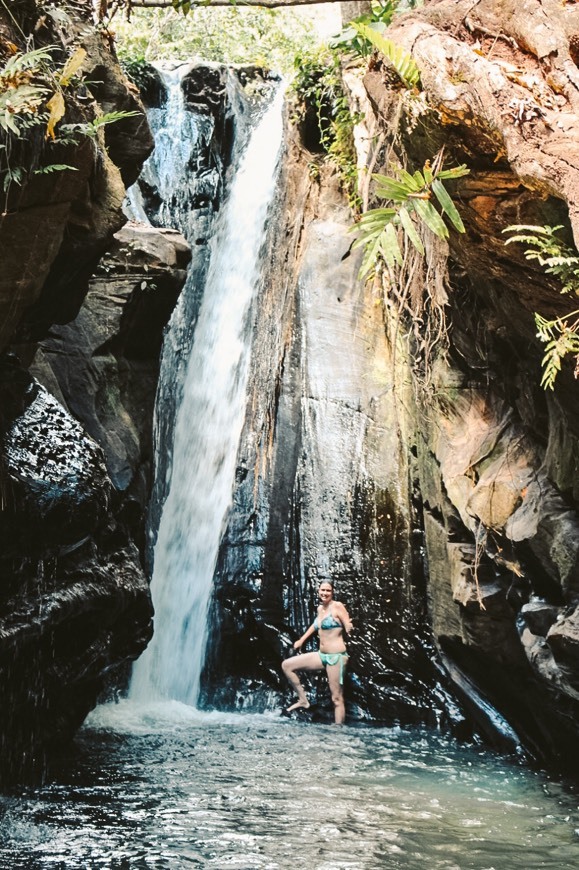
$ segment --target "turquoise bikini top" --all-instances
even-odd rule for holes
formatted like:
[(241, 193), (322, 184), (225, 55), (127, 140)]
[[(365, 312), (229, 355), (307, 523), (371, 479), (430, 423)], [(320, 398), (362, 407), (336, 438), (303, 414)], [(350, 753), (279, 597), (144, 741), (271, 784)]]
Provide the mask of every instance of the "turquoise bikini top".
[(336, 628), (342, 628), (342, 624), (340, 621), (330, 614), (324, 617), (320, 625), (319, 619), (316, 615), (316, 617), (313, 624), (315, 629), (318, 630), (322, 629), (326, 630)]

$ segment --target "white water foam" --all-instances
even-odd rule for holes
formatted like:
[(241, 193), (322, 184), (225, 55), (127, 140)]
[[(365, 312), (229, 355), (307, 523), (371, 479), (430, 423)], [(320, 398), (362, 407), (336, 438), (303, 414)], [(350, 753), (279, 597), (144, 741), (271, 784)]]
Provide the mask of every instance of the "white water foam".
[(250, 138), (212, 241), (211, 261), (175, 429), (171, 484), (162, 514), (155, 551), (152, 593), (155, 612), (155, 632), (152, 642), (134, 668), (129, 697), (140, 702), (169, 698), (196, 706), (206, 645), (207, 614), (218, 550), (232, 496), (237, 451), (244, 416), (250, 341), (252, 303), (259, 280), (260, 256), (268, 209), (275, 187), (283, 129), (282, 114), (283, 94), (280, 90)]

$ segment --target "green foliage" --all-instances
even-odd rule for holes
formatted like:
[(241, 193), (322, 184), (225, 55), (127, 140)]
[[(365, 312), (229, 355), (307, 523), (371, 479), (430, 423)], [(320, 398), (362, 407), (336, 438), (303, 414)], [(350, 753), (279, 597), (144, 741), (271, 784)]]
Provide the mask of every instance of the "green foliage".
[[(392, 166), (393, 177), (377, 174), (372, 176), (377, 184), (375, 192), (384, 202), (384, 206), (366, 211), (352, 230), (359, 233), (353, 248), (364, 247), (364, 255), (360, 273), (361, 277), (366, 277), (375, 267), (379, 260), (384, 260), (390, 268), (402, 265), (403, 256), (398, 237), (398, 229), (402, 230), (408, 240), (420, 254), (424, 255), (425, 251), (417, 229), (420, 224), (426, 225), (438, 238), (448, 238), (449, 232), (445, 219), (459, 232), (465, 232), (461, 217), (442, 181), (459, 178), (471, 172), (465, 165), (446, 170), (442, 169), (443, 152), (439, 152), (431, 165), (428, 160), (421, 171), (417, 170), (412, 174), (400, 167)], [(440, 211), (434, 207), (433, 198), (437, 201)]]
[(34, 127), (44, 127), (46, 138), (55, 139), (55, 128), (66, 113), (65, 91), (72, 85), (76, 86), (79, 74), (86, 57), (86, 51), (82, 48), (76, 48), (69, 57), (62, 68), (57, 69), (52, 55), (56, 50), (55, 46), (26, 52), (16, 52), (0, 71), (0, 130), (8, 138), (20, 139)]
[(15, 53), (0, 71), (0, 130), (6, 134), (18, 137), (24, 132), (32, 127), (42, 123), (39, 113), (50, 91), (46, 81), (46, 75), (52, 61), (51, 48), (45, 48), (23, 53)]
[(135, 58), (123, 57), (120, 60), (121, 65), (128, 78), (142, 91), (149, 84), (150, 78), (150, 67), (149, 62), (142, 57)]
[[(0, 71), (0, 135), (3, 140), (0, 144), (0, 174), (5, 194), (13, 184), (22, 185), (31, 174), (46, 174), (73, 169), (69, 164), (51, 162), (44, 166), (38, 166), (46, 144), (78, 145), (78, 135), (94, 139), (101, 127), (138, 113), (134, 112), (114, 112), (99, 115), (90, 121), (72, 124), (62, 123), (67, 111), (68, 94), (75, 92), (82, 80), (80, 74), (86, 55), (85, 48), (76, 47), (61, 67), (56, 65), (54, 58), (56, 45), (27, 52), (15, 52)], [(18, 151), (15, 151), (16, 143), (20, 143)], [(19, 160), (13, 158), (18, 152)]]
[(38, 175), (52, 174), (53, 173), (67, 170), (72, 171), (78, 171), (77, 168), (67, 164), (51, 164), (35, 170), (33, 174)]
[(565, 294), (572, 292), (579, 294), (579, 258), (574, 250), (556, 235), (558, 231), (563, 230), (563, 226), (512, 225), (504, 229), (503, 233), (515, 233), (504, 243), (507, 245), (513, 243), (520, 243), (530, 246), (523, 252), (527, 260), (535, 260), (544, 268), (546, 273), (551, 274), (562, 283), (561, 292)]
[(410, 89), (419, 86), (420, 80), (420, 72), (412, 56), (402, 48), (373, 29), (363, 24), (353, 24), (355, 28), (360, 35), (369, 42), (392, 64), (405, 86)]
[[(553, 390), (556, 378), (561, 368), (562, 361), (568, 354), (574, 354), (579, 362), (579, 319), (569, 322), (572, 317), (578, 318), (579, 310), (575, 310), (563, 318), (558, 318), (548, 321), (535, 312), (535, 322), (538, 330), (537, 337), (546, 345), (542, 365), (543, 371), (541, 384), (544, 388)], [(574, 374), (577, 378), (577, 366)]]
[(193, 7), (186, 16), (178, 13), (173, 9), (134, 9), (129, 22), (114, 20), (119, 56), (124, 65), (146, 61), (198, 59), (228, 63), (252, 64), (290, 74), (295, 53), (313, 45), (318, 41), (312, 23), (312, 13), (306, 9), (266, 9), (232, 4), (231, 8), (215, 8)]
[(19, 166), (13, 167), (7, 166), (6, 170), (3, 172), (2, 185), (3, 191), (6, 193), (12, 184), (21, 185), (25, 178), (25, 171), (23, 167)]
[(353, 136), (353, 129), (357, 119), (352, 113), (342, 84), (340, 58), (337, 52), (322, 47), (297, 54), (294, 61), (295, 71), (292, 87), (295, 104), (293, 121), (305, 125), (313, 116), (317, 129), (320, 148), (337, 167), (351, 208), (355, 211), (359, 209), (360, 199), (357, 190), (357, 177), (356, 154)]
[[(564, 226), (511, 225), (502, 232), (513, 233), (504, 244), (519, 243), (528, 245), (524, 252), (526, 260), (535, 260), (543, 267), (546, 273), (554, 276), (561, 284), (560, 293), (579, 295), (579, 258), (576, 251), (556, 235)], [(553, 390), (557, 375), (561, 369), (562, 361), (567, 355), (574, 354), (579, 362), (579, 319), (575, 319), (579, 313), (579, 309), (559, 318), (548, 320), (535, 312), (535, 321), (537, 328), (537, 336), (545, 346), (545, 353), (542, 362), (543, 373), (541, 383), (544, 388)]]
[(358, 16), (346, 25), (339, 35), (330, 40), (329, 45), (332, 48), (366, 57), (372, 52), (373, 44), (358, 30), (357, 25), (363, 25), (381, 34), (391, 22), (398, 5), (397, 0), (381, 0), (372, 4), (371, 12)]

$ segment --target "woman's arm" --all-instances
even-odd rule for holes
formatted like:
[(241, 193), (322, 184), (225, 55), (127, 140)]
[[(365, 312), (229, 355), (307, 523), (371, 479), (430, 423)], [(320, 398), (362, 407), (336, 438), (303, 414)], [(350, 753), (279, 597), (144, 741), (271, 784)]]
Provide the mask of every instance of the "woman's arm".
[(293, 645), (293, 649), (299, 649), (311, 635), (315, 633), (316, 629), (313, 623), (302, 636), (302, 637), (297, 640)]
[(342, 623), (347, 634), (349, 634), (353, 628), (353, 624), (348, 612), (345, 607), (341, 602), (335, 602), (336, 614)]

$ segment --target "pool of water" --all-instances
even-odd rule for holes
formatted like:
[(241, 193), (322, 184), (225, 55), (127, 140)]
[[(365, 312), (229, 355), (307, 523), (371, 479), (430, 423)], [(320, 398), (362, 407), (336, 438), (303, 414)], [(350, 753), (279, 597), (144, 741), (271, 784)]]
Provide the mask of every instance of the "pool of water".
[(11, 868), (211, 868), (247, 870), (397, 870), (527, 870), (579, 868), (579, 801), (574, 787), (473, 746), (457, 745), (452, 739), (428, 731), (311, 725), (271, 715), (204, 714), (176, 702), (149, 708), (126, 702), (98, 708), (45, 785), (11, 791), (0, 798), (0, 868)]

